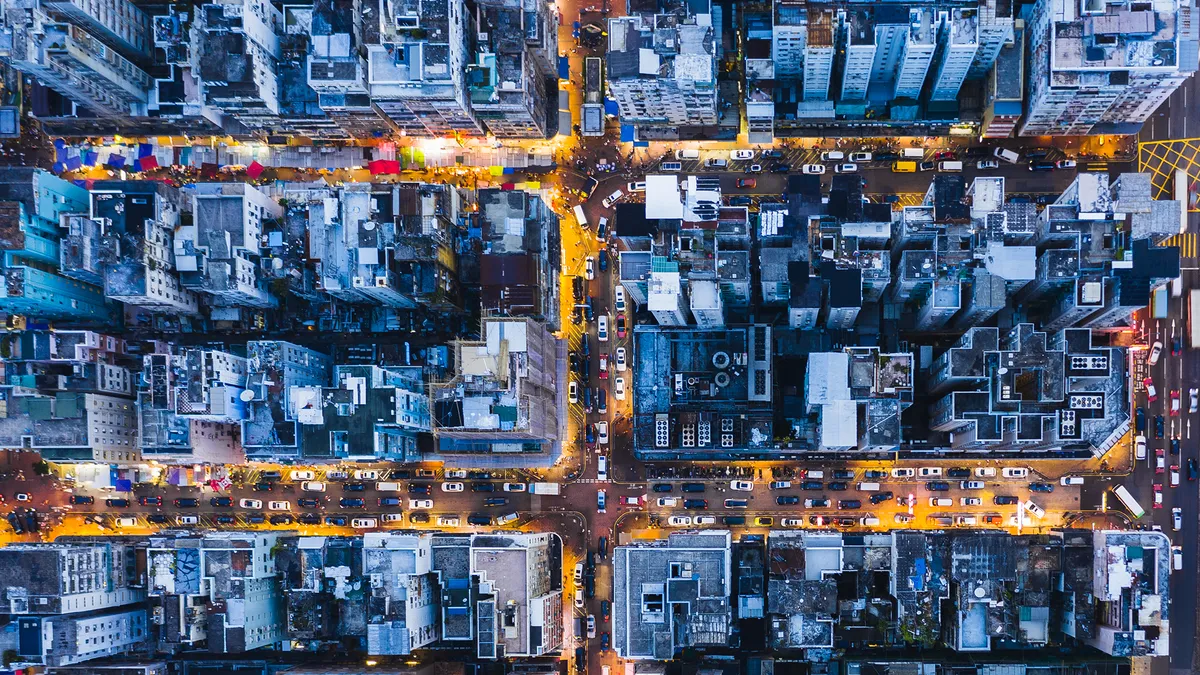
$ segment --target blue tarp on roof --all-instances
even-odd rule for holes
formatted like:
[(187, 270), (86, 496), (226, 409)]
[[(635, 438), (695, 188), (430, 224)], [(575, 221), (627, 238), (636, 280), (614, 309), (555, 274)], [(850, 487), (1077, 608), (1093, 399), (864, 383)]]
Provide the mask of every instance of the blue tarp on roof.
[(605, 113), (609, 115), (615, 116), (619, 116), (619, 108), (618, 104), (614, 101), (610, 99), (605, 99), (604, 104)]
[(634, 142), (636, 131), (634, 125), (623, 124), (621, 127), (621, 131), (620, 138), (621, 142)]
[(570, 68), (568, 56), (559, 56), (558, 71), (559, 79), (570, 79)]
[(128, 479), (118, 479), (115, 484), (115, 490), (119, 492), (132, 492), (132, 481)]
[(633, 144), (634, 147), (649, 147), (649, 141), (635, 141)]

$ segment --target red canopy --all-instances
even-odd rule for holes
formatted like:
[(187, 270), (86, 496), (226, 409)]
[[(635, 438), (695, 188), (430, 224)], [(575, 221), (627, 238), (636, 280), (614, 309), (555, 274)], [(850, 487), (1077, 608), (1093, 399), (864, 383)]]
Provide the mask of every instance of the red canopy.
[(247, 167), (246, 172), (251, 179), (257, 179), (264, 171), (265, 167), (255, 160)]
[(368, 163), (368, 169), (371, 173), (376, 175), (383, 174), (395, 174), (400, 172), (400, 163), (396, 160), (375, 160)]
[(159, 167), (159, 164), (156, 158), (152, 155), (143, 157), (138, 160), (139, 166), (142, 171), (152, 170)]

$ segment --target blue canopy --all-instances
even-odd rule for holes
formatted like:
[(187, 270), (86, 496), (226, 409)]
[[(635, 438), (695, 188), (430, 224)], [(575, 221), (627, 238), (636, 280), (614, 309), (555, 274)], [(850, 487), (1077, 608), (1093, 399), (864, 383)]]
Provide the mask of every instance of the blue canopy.
[(558, 75), (559, 79), (570, 79), (570, 69), (569, 58), (566, 56), (560, 56), (558, 64)]
[(622, 124), (620, 131), (620, 142), (633, 142), (635, 139), (635, 127), (630, 124)]
[(607, 115), (618, 116), (619, 114), (619, 108), (618, 104), (614, 101), (610, 99), (605, 99), (604, 106), (605, 112)]
[(141, 143), (138, 147), (138, 158), (144, 158), (153, 155), (153, 146), (148, 143)]

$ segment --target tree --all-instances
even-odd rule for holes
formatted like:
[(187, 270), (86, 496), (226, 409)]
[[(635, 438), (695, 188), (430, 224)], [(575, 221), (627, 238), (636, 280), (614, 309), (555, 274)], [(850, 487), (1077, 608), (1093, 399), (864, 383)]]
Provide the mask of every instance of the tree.
[(36, 475), (43, 476), (49, 475), (51, 472), (49, 463), (44, 460), (38, 460), (33, 466), (33, 470)]

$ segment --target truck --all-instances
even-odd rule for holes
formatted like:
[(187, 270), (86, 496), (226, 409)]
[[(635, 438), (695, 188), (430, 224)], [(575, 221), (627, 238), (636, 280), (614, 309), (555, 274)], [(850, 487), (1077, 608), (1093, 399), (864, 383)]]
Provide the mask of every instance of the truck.
[(547, 495), (561, 495), (561, 485), (557, 483), (543, 482), (535, 482), (529, 484), (529, 491), (534, 494)]
[(1194, 289), (1190, 291), (1188, 321), (1190, 337), (1190, 347), (1194, 349), (1200, 348), (1200, 289)]
[(1168, 287), (1164, 285), (1154, 289), (1151, 296), (1151, 308), (1152, 318), (1157, 319), (1168, 319), (1169, 311)]

